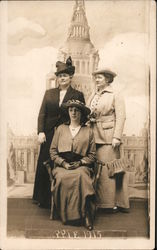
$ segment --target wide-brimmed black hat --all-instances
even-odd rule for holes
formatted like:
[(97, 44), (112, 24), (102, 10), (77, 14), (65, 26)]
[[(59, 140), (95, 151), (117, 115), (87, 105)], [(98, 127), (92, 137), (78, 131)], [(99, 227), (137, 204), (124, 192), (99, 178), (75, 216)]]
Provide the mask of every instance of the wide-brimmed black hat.
[(63, 107), (66, 108), (72, 107), (76, 107), (82, 111), (85, 116), (86, 114), (86, 116), (90, 114), (91, 110), (87, 107), (86, 107), (84, 103), (78, 100), (74, 99), (68, 101), (67, 102), (62, 104)]
[(69, 56), (66, 61), (66, 63), (59, 61), (56, 62), (56, 66), (57, 70), (55, 73), (56, 77), (57, 76), (61, 73), (66, 73), (70, 75), (73, 75), (75, 72), (75, 66), (72, 65), (72, 60), (70, 56)]

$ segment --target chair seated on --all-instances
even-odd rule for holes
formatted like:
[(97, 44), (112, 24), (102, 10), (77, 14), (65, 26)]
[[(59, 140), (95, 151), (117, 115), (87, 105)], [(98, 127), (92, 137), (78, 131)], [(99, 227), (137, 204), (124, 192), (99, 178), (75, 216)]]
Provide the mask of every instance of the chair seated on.
[[(97, 187), (97, 183), (98, 183), (102, 168), (102, 164), (100, 162), (96, 161), (94, 165), (94, 188), (96, 191)], [(43, 164), (46, 168), (48, 172), (51, 184), (52, 186), (54, 179), (52, 172), (54, 166), (53, 165), (51, 159), (46, 160), (48, 161), (43, 162)], [(54, 202), (53, 197), (53, 195), (51, 195), (51, 204), (50, 219), (52, 220), (56, 219), (56, 214)]]
[(49, 159), (43, 162), (44, 168), (45, 166), (47, 170), (49, 175), (50, 181), (51, 183), (53, 179), (54, 179), (52, 174), (53, 166), (51, 159)]
[[(44, 168), (45, 166), (48, 172), (49, 176), (49, 177), (51, 184), (51, 186), (54, 179), (52, 172), (54, 166), (53, 165), (51, 159), (49, 159), (43, 162)], [(54, 206), (53, 195), (51, 195), (51, 206), (50, 215), (50, 219), (53, 220), (55, 219), (55, 215)]]

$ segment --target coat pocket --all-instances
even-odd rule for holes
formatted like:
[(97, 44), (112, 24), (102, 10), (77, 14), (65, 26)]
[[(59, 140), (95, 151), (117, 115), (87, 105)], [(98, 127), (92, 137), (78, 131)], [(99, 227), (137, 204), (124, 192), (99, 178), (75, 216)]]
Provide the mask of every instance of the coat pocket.
[(102, 122), (102, 129), (110, 129), (114, 127), (115, 122), (114, 121), (110, 121), (108, 122)]

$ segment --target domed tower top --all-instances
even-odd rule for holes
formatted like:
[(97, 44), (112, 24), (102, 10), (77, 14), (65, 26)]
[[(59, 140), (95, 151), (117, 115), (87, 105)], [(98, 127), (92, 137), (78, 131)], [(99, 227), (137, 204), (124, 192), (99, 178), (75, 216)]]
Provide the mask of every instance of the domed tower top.
[(67, 38), (64, 44), (60, 47), (58, 56), (59, 60), (67, 61), (66, 60), (68, 56), (72, 56), (73, 64), (75, 65), (76, 69), (75, 73), (80, 75), (84, 74), (89, 75), (97, 68), (99, 60), (98, 50), (95, 49), (90, 39), (89, 29), (88, 22), (86, 17), (85, 6), (85, 1), (83, 0), (75, 0), (72, 17), (71, 20)]
[[(85, 96), (85, 99), (87, 99), (93, 90), (92, 72), (95, 71), (98, 66), (99, 58), (98, 50), (96, 50), (90, 39), (89, 29), (88, 22), (86, 17), (85, 4), (85, 0), (75, 0), (74, 5), (70, 26), (68, 31), (68, 35), (64, 44), (59, 48), (58, 59), (59, 61), (63, 61), (65, 62), (68, 57), (71, 56), (73, 64), (75, 67), (75, 74), (72, 83), (73, 86), (83, 92)], [(48, 81), (47, 88), (49, 88), (51, 81), (52, 83), (51, 75), (48, 75)]]
[(89, 29), (89, 28), (86, 16), (85, 9), (85, 5), (84, 0), (79, 0), (81, 1), (76, 0), (75, 2), (74, 9), (71, 21), (71, 25), (69, 29), (68, 36), (67, 40), (75, 40), (77, 39), (89, 41), (90, 40)]

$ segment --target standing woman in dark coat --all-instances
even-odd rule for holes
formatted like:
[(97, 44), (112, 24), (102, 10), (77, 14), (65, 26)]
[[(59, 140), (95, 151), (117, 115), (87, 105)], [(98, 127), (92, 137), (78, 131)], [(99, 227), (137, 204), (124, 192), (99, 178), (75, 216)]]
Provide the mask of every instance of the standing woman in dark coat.
[(42, 103), (39, 114), (38, 119), (38, 140), (41, 145), (40, 150), (37, 166), (35, 180), (33, 195), (33, 200), (41, 207), (49, 208), (50, 206), (51, 193), (50, 188), (50, 182), (48, 173), (46, 169), (42, 163), (50, 158), (49, 153), (50, 146), (54, 133), (54, 129), (61, 124), (66, 121), (67, 117), (65, 111), (61, 108), (61, 104), (66, 102), (72, 99), (77, 99), (84, 103), (85, 103), (83, 93), (71, 87), (71, 81), (75, 71), (75, 67), (71, 64), (73, 63), (70, 56), (65, 63), (58, 61), (56, 64), (57, 71), (55, 73), (57, 78), (58, 86), (57, 88), (46, 90)]

